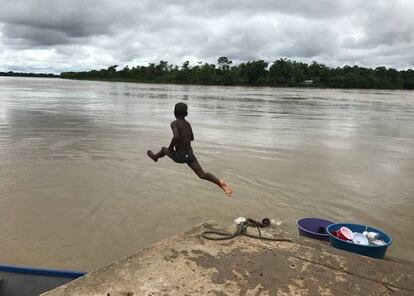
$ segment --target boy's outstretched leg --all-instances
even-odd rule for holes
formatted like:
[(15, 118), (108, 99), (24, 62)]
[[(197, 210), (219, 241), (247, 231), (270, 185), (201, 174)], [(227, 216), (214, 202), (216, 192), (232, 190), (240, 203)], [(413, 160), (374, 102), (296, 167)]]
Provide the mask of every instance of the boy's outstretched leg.
[(154, 161), (157, 162), (159, 158), (161, 158), (165, 156), (165, 155), (169, 155), (169, 152), (167, 147), (162, 147), (160, 151), (156, 154), (155, 154), (150, 150), (147, 151), (147, 155)]
[(188, 166), (196, 173), (199, 178), (210, 181), (210, 182), (214, 183), (222, 189), (228, 197), (232, 196), (233, 192), (231, 188), (225, 181), (217, 179), (213, 174), (204, 171), (201, 167), (197, 160), (191, 163), (188, 163)]

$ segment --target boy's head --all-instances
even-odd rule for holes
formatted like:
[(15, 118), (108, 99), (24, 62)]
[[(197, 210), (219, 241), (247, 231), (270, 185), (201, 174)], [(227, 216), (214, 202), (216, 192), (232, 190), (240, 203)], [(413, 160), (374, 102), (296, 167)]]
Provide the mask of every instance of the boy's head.
[(188, 115), (187, 110), (187, 105), (184, 103), (180, 102), (176, 104), (174, 110), (174, 114), (175, 116), (180, 118), (184, 118)]

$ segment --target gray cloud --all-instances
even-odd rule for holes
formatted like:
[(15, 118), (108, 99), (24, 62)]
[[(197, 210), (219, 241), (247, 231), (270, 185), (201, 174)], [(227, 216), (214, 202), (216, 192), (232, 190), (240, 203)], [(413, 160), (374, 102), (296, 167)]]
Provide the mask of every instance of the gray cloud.
[(125, 0), (121, 1), (105, 0), (13, 0), (0, 0), (0, 70), (20, 69), (30, 71), (48, 71), (55, 72), (106, 67), (113, 64), (126, 65), (144, 64), (162, 59), (179, 65), (183, 60), (215, 62), (219, 56), (226, 56), (236, 62), (242, 62), (254, 59), (264, 59), (269, 62), (284, 57), (305, 61), (317, 60), (331, 66), (341, 66), (345, 64), (358, 64), (372, 67), (384, 65), (402, 68), (412, 67), (414, 59), (414, 2), (407, 0), (383, 1), (370, 0), (361, 2), (356, 0), (342, 1), (322, 0), (316, 1), (302, 0), (292, 1), (270, 0), (209, 0), (143, 1)]

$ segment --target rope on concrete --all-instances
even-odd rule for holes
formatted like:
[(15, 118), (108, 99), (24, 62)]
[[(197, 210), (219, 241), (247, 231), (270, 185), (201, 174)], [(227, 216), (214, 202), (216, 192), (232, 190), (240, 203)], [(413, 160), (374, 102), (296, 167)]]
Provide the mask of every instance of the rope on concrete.
[[(201, 232), (201, 235), (204, 239), (217, 241), (222, 240), (227, 240), (235, 238), (236, 236), (243, 235), (252, 238), (271, 241), (275, 241), (294, 242), (290, 239), (284, 238), (274, 238), (266, 237), (262, 236), (259, 227), (261, 226), (257, 222), (251, 219), (247, 219), (246, 221), (237, 224), (236, 230), (232, 233), (223, 231), (213, 230), (206, 230)], [(259, 235), (253, 235), (247, 233), (247, 227), (254, 227), (258, 229)]]

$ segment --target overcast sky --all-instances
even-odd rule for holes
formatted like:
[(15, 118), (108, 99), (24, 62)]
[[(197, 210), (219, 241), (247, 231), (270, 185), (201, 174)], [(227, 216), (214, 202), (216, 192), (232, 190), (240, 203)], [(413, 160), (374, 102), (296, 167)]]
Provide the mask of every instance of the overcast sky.
[(270, 62), (280, 58), (288, 58), (308, 62), (315, 60), (331, 66), (356, 65), (371, 67), (383, 65), (401, 69), (414, 68), (414, 0), (242, 0), (135, 0), (0, 0), (0, 71), (62, 72), (105, 68), (110, 65), (131, 66), (164, 60), (180, 65), (186, 59), (194, 64), (198, 61), (215, 63), (220, 56), (225, 56), (237, 63), (252, 60), (263, 59)]

